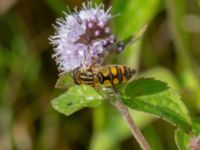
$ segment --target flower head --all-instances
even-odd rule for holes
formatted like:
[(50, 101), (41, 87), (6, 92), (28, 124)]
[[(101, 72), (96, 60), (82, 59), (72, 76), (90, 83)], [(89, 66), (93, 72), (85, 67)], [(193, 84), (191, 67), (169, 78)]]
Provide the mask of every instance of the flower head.
[(66, 17), (63, 19), (57, 19), (55, 27), (56, 31), (55, 35), (54, 35), (49, 38), (54, 47), (54, 51), (53, 58), (55, 58), (57, 65), (58, 63), (58, 68), (62, 73), (69, 72), (73, 70), (78, 67), (89, 67), (93, 65), (100, 65), (99, 62), (100, 56), (107, 51), (105, 47), (114, 42), (114, 36), (112, 35), (108, 26), (108, 23), (113, 16), (109, 13), (111, 8), (106, 11), (105, 12), (103, 3), (98, 6), (93, 7), (92, 3), (88, 1), (87, 5), (83, 4), (82, 10), (70, 14), (66, 14)]

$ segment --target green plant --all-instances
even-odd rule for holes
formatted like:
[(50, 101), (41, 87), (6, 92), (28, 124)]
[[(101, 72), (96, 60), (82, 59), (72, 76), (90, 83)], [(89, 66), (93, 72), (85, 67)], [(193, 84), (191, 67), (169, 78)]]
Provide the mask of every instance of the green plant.
[[(121, 112), (125, 117), (131, 128), (132, 133), (136, 138), (143, 150), (144, 149), (150, 149), (148, 145), (140, 132), (135, 125), (130, 116), (126, 107), (153, 115), (159, 118), (161, 118), (171, 123), (177, 127), (177, 131), (175, 132), (176, 142), (177, 145), (180, 150), (189, 149), (189, 144), (193, 137), (198, 137), (199, 129), (199, 122), (193, 122), (191, 117), (189, 116), (188, 111), (181, 99), (177, 91), (170, 87), (165, 82), (151, 78), (140, 78), (130, 82), (126, 85), (118, 92), (114, 86), (114, 101), (113, 97), (103, 91), (96, 90), (91, 87), (87, 85), (75, 86), (72, 87), (63, 94), (53, 100), (52, 103), (53, 107), (58, 111), (66, 115), (70, 115), (75, 112), (85, 107), (90, 107), (95, 108), (100, 106), (103, 102), (107, 101), (111, 101)], [(68, 74), (63, 74), (58, 80), (56, 86), (65, 85), (69, 84), (70, 80)], [(148, 18), (144, 18), (137, 23), (141, 24), (150, 19), (151, 15), (143, 15)], [(143, 4), (144, 8), (142, 8), (149, 10), (145, 7), (156, 6), (158, 2), (149, 4)], [(122, 35), (130, 33), (129, 28), (125, 28), (125, 29)], [(132, 6), (142, 5), (139, 0), (138, 3), (133, 3)], [(183, 57), (186, 57), (186, 61), (188, 59), (183, 52)], [(122, 23), (116, 21), (118, 26)], [(96, 36), (100, 35), (95, 32)], [(145, 9), (143, 13), (147, 13)], [(135, 26), (138, 24), (134, 24), (131, 26)], [(50, 41), (54, 41), (53, 37)], [(60, 63), (62, 68), (62, 62)], [(91, 24), (91, 28), (93, 27)], [(137, 27), (134, 28), (137, 29)], [(57, 60), (60, 61), (60, 59)]]

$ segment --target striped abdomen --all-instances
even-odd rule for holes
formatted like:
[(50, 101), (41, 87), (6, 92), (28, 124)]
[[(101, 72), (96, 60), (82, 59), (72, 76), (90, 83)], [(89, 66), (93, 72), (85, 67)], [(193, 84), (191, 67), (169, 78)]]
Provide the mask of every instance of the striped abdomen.
[(133, 69), (127, 66), (121, 65), (108, 65), (106, 66), (105, 66), (98, 68), (98, 75), (100, 84), (103, 84), (105, 86), (111, 86), (122, 83), (128, 80), (136, 73), (135, 69)]
[(108, 66), (97, 67), (85, 68), (75, 69), (73, 72), (73, 78), (75, 83), (78, 84), (87, 84), (95, 87), (101, 84), (108, 87), (111, 86), (122, 83), (128, 80), (134, 75), (136, 71), (133, 69), (129, 67), (122, 65), (106, 65)]

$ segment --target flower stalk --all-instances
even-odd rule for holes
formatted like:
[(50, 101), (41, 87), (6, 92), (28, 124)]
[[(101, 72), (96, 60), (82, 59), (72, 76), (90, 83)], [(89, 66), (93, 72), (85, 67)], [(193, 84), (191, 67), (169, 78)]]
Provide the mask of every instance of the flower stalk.
[(128, 124), (132, 134), (142, 149), (143, 150), (151, 150), (150, 146), (144, 137), (140, 130), (136, 125), (131, 116), (127, 108), (122, 102), (121, 98), (119, 97), (119, 93), (116, 87), (113, 87), (114, 94), (115, 98), (115, 101), (111, 103), (121, 112), (121, 113), (126, 121), (127, 121)]

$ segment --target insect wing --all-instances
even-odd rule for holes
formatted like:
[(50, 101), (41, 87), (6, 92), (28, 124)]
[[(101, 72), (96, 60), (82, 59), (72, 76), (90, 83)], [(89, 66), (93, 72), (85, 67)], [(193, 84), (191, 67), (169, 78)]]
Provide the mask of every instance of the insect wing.
[(148, 26), (149, 25), (145, 25), (140, 29), (139, 33), (138, 31), (135, 35), (132, 35), (124, 39), (125, 40), (117, 41), (115, 42), (112, 47), (112, 50), (117, 52), (119, 53), (123, 51), (124, 51), (124, 49), (130, 45), (135, 43), (136, 42), (141, 39), (145, 32)]

